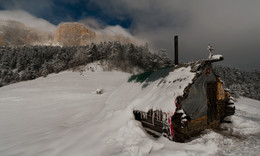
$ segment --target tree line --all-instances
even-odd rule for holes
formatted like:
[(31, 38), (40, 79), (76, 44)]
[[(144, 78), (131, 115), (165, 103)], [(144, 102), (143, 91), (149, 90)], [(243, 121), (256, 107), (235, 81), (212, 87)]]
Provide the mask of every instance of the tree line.
[(41, 76), (46, 76), (51, 73), (56, 73), (90, 63), (95, 61), (99, 61), (103, 64), (106, 64), (106, 70), (110, 70), (115, 69), (131, 73), (133, 73), (135, 68), (139, 69), (141, 71), (146, 71), (159, 69), (173, 64), (172, 62), (168, 57), (164, 49), (159, 50), (157, 53), (151, 53), (148, 48), (148, 45), (142, 46), (136, 46), (132, 44), (122, 44), (118, 42), (102, 42), (98, 44), (91, 43), (91, 45), (74, 47), (46, 46), (30, 46), (8, 47), (0, 47), (0, 86), (2, 86), (20, 81), (31, 80)]
[[(115, 69), (133, 74), (137, 69), (141, 72), (155, 70), (173, 65), (173, 62), (168, 57), (165, 50), (161, 49), (155, 53), (151, 53), (148, 48), (148, 45), (140, 46), (136, 46), (132, 44), (122, 44), (118, 42), (100, 42), (102, 43), (84, 46), (72, 47), (48, 46), (30, 46), (8, 47), (0, 47), (0, 87), (2, 86), (21, 81), (30, 80), (53, 73), (57, 73), (69, 69), (73, 69), (78, 67), (95, 61), (99, 61), (105, 70), (110, 70)], [(231, 90), (231, 94), (236, 97), (243, 96), (260, 100), (260, 71), (247, 72), (238, 69), (220, 66), (215, 66), (215, 71), (221, 78), (224, 82), (224, 85)]]
[(255, 99), (260, 100), (260, 72), (259, 70), (251, 71), (253, 72), (243, 71), (239, 69), (222, 66), (218, 66), (220, 65), (216, 66), (215, 67), (215, 71), (221, 78), (224, 82), (224, 86), (230, 89), (232, 96), (237, 97), (242, 96), (251, 98)]

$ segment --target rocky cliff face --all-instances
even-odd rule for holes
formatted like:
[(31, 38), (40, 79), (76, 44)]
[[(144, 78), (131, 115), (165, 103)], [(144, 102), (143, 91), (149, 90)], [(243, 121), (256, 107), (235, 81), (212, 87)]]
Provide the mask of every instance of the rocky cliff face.
[(59, 25), (56, 31), (56, 33), (54, 37), (54, 44), (57, 44), (63, 46), (82, 46), (88, 44), (96, 38), (96, 33), (88, 29), (84, 24), (78, 23), (63, 23)]
[(0, 46), (12, 46), (31, 45), (37, 44), (39, 43), (44, 44), (51, 41), (53, 38), (52, 34), (50, 33), (43, 32), (39, 30), (34, 29), (30, 27), (25, 26), (24, 24), (16, 21), (10, 20), (0, 20)]

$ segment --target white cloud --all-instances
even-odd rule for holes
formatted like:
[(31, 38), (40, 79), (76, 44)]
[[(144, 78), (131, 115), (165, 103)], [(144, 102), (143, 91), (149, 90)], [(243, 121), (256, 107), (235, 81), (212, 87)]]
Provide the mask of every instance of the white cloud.
[(45, 20), (40, 18), (38, 18), (22, 10), (3, 10), (5, 11), (0, 11), (0, 19), (8, 19), (18, 21), (25, 24), (27, 26), (40, 30), (50, 32), (54, 32), (56, 30), (56, 26)]
[(108, 26), (106, 27), (102, 30), (100, 31), (103, 32), (105, 34), (113, 36), (120, 34), (126, 37), (133, 38), (133, 36), (125, 29), (118, 25), (114, 26)]
[(81, 19), (79, 22), (84, 24), (89, 27), (93, 29), (97, 29), (95, 30), (100, 29), (101, 29), (105, 27), (105, 23), (104, 22), (93, 17), (87, 17), (89, 18)]
[(96, 0), (91, 1), (97, 4), (111, 17), (129, 17), (133, 20), (130, 29), (134, 36), (147, 40), (153, 48), (158, 49), (162, 47), (167, 49), (169, 54), (173, 57), (172, 51), (173, 49), (173, 35), (179, 35), (180, 53), (180, 59), (184, 61), (194, 60), (204, 58), (208, 56), (208, 53), (206, 49), (208, 43), (214, 44), (217, 53), (223, 54), (225, 58), (224, 64), (238, 67), (249, 70), (252, 69), (260, 69), (260, 66), (258, 58), (260, 58), (259, 47), (260, 31), (260, 0), (251, 0), (247, 1), (241, 0), (219, 0), (215, 1), (207, 0), (192, 1), (174, 0), (166, 0), (162, 1), (158, 0), (123, 0), (110, 0), (106, 1)]
[[(118, 25), (114, 26), (111, 26), (105, 25), (105, 23), (100, 20), (98, 20), (94, 18), (87, 18), (79, 21), (79, 22), (84, 24), (88, 26), (91, 30), (95, 31), (97, 35), (97, 38), (92, 42), (111, 41), (118, 41), (118, 40), (123, 43), (125, 43), (129, 42), (137, 44), (141, 44), (145, 43), (135, 37), (129, 33), (129, 31), (125, 29)], [(3, 10), (5, 11), (0, 11), (0, 20), (12, 20), (20, 22), (27, 26), (34, 28), (43, 32), (49, 32), (54, 35), (56, 28), (56, 26), (45, 20), (44, 19), (38, 18), (22, 10)]]
[(93, 18), (87, 18), (79, 21), (79, 22), (84, 24), (90, 29), (96, 32), (97, 36), (95, 42), (108, 41), (118, 41), (118, 40), (123, 43), (126, 43), (130, 41), (131, 43), (138, 44), (143, 44), (145, 43), (143, 40), (139, 39), (131, 34), (129, 31), (130, 30), (125, 29), (119, 25), (112, 26), (106, 25), (103, 21)]

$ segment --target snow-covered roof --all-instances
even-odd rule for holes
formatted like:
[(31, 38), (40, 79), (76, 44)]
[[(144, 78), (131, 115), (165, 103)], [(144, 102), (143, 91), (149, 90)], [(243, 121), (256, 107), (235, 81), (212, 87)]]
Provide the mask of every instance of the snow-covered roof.
[(195, 72), (191, 72), (191, 66), (187, 66), (189, 67), (181, 67), (177, 69), (173, 70), (173, 67), (161, 70), (154, 72), (139, 86), (140, 88), (136, 95), (136, 99), (132, 102), (136, 103), (134, 109), (147, 112), (150, 109), (157, 110), (161, 110), (164, 112), (174, 112), (175, 110), (175, 99), (179, 96), (183, 95), (184, 91), (184, 90), (188, 85), (192, 83), (192, 81), (196, 74)]
[(223, 56), (218, 54), (217, 55), (213, 55), (211, 58), (207, 59), (207, 61), (214, 62), (223, 60)]
[[(207, 59), (201, 60), (194, 62), (185, 64), (181, 64), (175, 67), (170, 67), (149, 73), (145, 73), (131, 78), (135, 81), (130, 85), (136, 86), (134, 93), (130, 89), (128, 90), (130, 94), (135, 94), (134, 98), (131, 103), (134, 103), (134, 109), (137, 110), (146, 112), (151, 109), (156, 110), (161, 110), (164, 112), (173, 113), (176, 108), (175, 103), (175, 99), (179, 96), (183, 96), (185, 88), (189, 86), (189, 84), (193, 83), (193, 79), (200, 74), (202, 67), (209, 62), (213, 62), (223, 60), (223, 55), (213, 55), (211, 59)], [(141, 83), (135, 83), (139, 81)]]
[(201, 73), (204, 66), (209, 63), (217, 61), (218, 58), (223, 60), (223, 57), (219, 57), (213, 60), (207, 59), (201, 60), (189, 63), (184, 64), (180, 64), (174, 67), (170, 67), (156, 71), (148, 72), (137, 75), (134, 75), (129, 78), (129, 82), (120, 86), (115, 94), (121, 96), (121, 100), (116, 102), (121, 103), (126, 103), (130, 106), (135, 110), (147, 112), (151, 109), (156, 110), (160, 110), (164, 112), (170, 113), (174, 113), (176, 108), (175, 103), (175, 99), (179, 96), (183, 96), (186, 88), (196, 80)]
[(221, 55), (214, 55), (213, 54), (212, 59), (217, 60), (219, 60), (224, 57)]

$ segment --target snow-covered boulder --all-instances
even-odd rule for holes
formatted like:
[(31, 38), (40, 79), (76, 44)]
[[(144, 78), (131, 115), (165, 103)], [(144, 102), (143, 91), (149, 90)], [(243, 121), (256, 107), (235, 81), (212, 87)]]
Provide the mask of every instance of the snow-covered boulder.
[(97, 90), (96, 88), (96, 94), (102, 94), (103, 93), (103, 89), (102, 88), (98, 88)]

